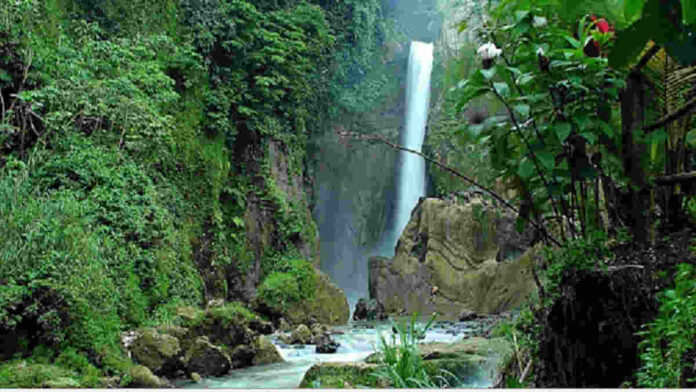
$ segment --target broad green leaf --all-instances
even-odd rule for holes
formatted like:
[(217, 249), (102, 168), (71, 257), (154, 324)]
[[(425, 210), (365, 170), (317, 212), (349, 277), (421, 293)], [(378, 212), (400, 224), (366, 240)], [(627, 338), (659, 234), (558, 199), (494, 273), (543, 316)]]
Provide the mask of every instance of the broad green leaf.
[(529, 116), (530, 110), (530, 106), (526, 104), (521, 104), (514, 106), (514, 110), (520, 114), (523, 118), (527, 118)]
[(553, 153), (549, 152), (541, 152), (537, 154), (537, 157), (544, 167), (551, 170), (554, 168), (555, 162), (555, 157)]
[(682, 8), (682, 12), (683, 22), (686, 24), (696, 24), (696, 0), (681, 0)]
[(525, 157), (524, 157), (520, 163), (517, 173), (522, 179), (528, 179), (532, 177), (534, 173), (535, 169), (535, 167), (533, 163), (529, 158)]
[(571, 132), (571, 126), (569, 123), (565, 122), (561, 122), (561, 123), (554, 124), (553, 128), (555, 133), (561, 142), (564, 142), (565, 140)]
[(640, 14), (641, 9), (643, 8), (644, 0), (624, 0), (624, 17), (627, 21), (631, 21)]
[(587, 142), (594, 146), (595, 143), (597, 138), (596, 137), (592, 132), (587, 131), (585, 132), (581, 132), (580, 135), (587, 140)]
[(517, 78), (516, 83), (521, 86), (524, 86), (534, 79), (534, 77), (533, 73), (526, 73), (524, 74), (523, 74)]
[(488, 69), (483, 69), (480, 71), (483, 76), (486, 80), (491, 80), (494, 76), (496, 72), (496, 67), (492, 67)]
[(469, 24), (465, 21), (463, 21), (459, 23), (458, 28), (458, 32), (460, 33), (467, 29), (468, 25)]
[(516, 75), (520, 75), (522, 73), (518, 68), (512, 67), (506, 67), (512, 74)]
[(582, 46), (581, 42), (574, 38), (570, 36), (564, 36), (564, 37), (571, 45), (573, 47), (577, 49), (577, 48), (581, 48)]
[(494, 83), (494, 88), (497, 93), (504, 98), (505, 98), (509, 97), (510, 93), (510, 91), (509, 87), (507, 83), (501, 82), (498, 82)]
[(638, 57), (650, 38), (651, 23), (645, 19), (640, 19), (623, 30), (617, 32), (617, 38), (613, 48), (609, 56), (609, 63), (612, 68), (621, 68), (626, 66)]

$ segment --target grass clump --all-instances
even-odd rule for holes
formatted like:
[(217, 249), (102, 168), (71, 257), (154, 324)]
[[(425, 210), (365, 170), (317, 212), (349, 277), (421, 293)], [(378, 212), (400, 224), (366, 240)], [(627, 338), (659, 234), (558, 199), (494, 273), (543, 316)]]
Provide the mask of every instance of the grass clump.
[[(441, 369), (442, 374), (432, 377), (428, 373), (418, 347), (418, 342), (423, 339), (435, 320), (435, 313), (424, 327), (418, 327), (416, 323), (418, 315), (414, 312), (409, 325), (393, 323), (392, 327), (398, 332), (391, 335), (391, 343), (384, 336), (380, 336), (380, 357), (382, 366), (375, 371), (374, 375), (380, 379), (388, 382), (391, 387), (396, 388), (436, 388), (449, 387), (453, 381), (458, 383), (457, 377), (451, 373)], [(397, 334), (399, 339), (397, 344)]]

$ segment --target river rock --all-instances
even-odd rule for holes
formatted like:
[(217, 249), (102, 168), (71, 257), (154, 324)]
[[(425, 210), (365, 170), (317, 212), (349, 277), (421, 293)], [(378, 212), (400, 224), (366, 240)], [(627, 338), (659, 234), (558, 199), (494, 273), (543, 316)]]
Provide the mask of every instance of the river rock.
[(227, 350), (231, 361), (231, 365), (233, 369), (251, 366), (257, 351), (255, 349), (252, 345), (240, 345), (232, 349)]
[(256, 343), (257, 348), (253, 360), (253, 365), (259, 365), (275, 363), (279, 362), (283, 362), (283, 360), (275, 345), (269, 340), (264, 336), (259, 336)]
[(212, 376), (217, 377), (225, 374), (231, 369), (231, 361), (229, 356), (224, 352), (222, 348), (211, 344), (206, 336), (202, 336), (195, 339), (191, 348), (186, 353), (185, 359), (189, 373), (197, 373), (203, 376)]
[(192, 372), (189, 376), (190, 380), (195, 383), (198, 383), (202, 381), (202, 377), (197, 373), (196, 372)]
[(155, 329), (150, 328), (139, 332), (130, 346), (133, 358), (136, 362), (145, 366), (151, 370), (154, 374), (161, 375), (172, 374), (182, 367), (181, 359), (182, 349), (179, 341), (176, 337), (166, 334), (157, 332)]
[(140, 365), (135, 365), (130, 368), (128, 372), (130, 379), (129, 387), (138, 388), (161, 388), (166, 386), (168, 384), (166, 382), (153, 374), (151, 370), (144, 366)]
[(292, 344), (311, 344), (313, 336), (309, 328), (306, 325), (302, 324), (292, 331), (291, 336), (291, 340)]
[(533, 235), (512, 233), (509, 229), (515, 218), (506, 211), (498, 209), (480, 198), (473, 198), (464, 205), (433, 198), (421, 199), (414, 211), (398, 242), (394, 258), (372, 257), (369, 261), (369, 296), (384, 305), (387, 315), (397, 315), (401, 312), (427, 314), (436, 311), (441, 314), (456, 317), (463, 308), (482, 314), (503, 311), (519, 306), (535, 289), (531, 268), (539, 251), (538, 247), (528, 248), (520, 257), (510, 260), (505, 259), (515, 255), (531, 242)]
[(314, 338), (323, 335), (327, 333), (328, 329), (325, 325), (318, 323), (311, 326), (311, 331)]
[(463, 310), (459, 315), (458, 318), (460, 322), (476, 320), (479, 317), (477, 313), (472, 311), (467, 310)]
[(287, 321), (283, 318), (281, 317), (279, 320), (279, 330), (284, 332), (291, 331), (292, 328), (291, 327)]
[(383, 305), (377, 301), (373, 299), (367, 300), (361, 297), (356, 305), (355, 310), (353, 314), (353, 320), (365, 320), (369, 321), (378, 320), (383, 320), (387, 318)]
[(336, 342), (327, 334), (317, 336), (316, 338), (315, 336), (316, 350), (314, 350), (318, 353), (335, 353), (340, 345), (341, 344)]
[(293, 344), (291, 336), (283, 333), (278, 335), (278, 339), (283, 343), (289, 345)]

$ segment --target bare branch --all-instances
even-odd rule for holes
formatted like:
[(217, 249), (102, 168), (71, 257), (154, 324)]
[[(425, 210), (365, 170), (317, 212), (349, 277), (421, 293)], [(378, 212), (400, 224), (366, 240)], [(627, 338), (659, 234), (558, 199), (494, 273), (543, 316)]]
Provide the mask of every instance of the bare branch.
[(696, 107), (696, 96), (687, 101), (682, 107), (675, 111), (666, 115), (659, 120), (652, 124), (644, 127), (643, 128), (644, 131), (649, 132), (653, 131), (665, 125), (682, 117)]

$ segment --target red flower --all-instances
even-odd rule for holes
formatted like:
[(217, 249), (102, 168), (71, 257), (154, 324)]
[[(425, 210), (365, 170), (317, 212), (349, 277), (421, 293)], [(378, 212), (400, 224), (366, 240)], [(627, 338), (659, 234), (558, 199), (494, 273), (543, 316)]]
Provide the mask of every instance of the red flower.
[(599, 19), (596, 23), (597, 28), (599, 32), (604, 33), (606, 33), (610, 31), (610, 26), (608, 22), (604, 19)]

